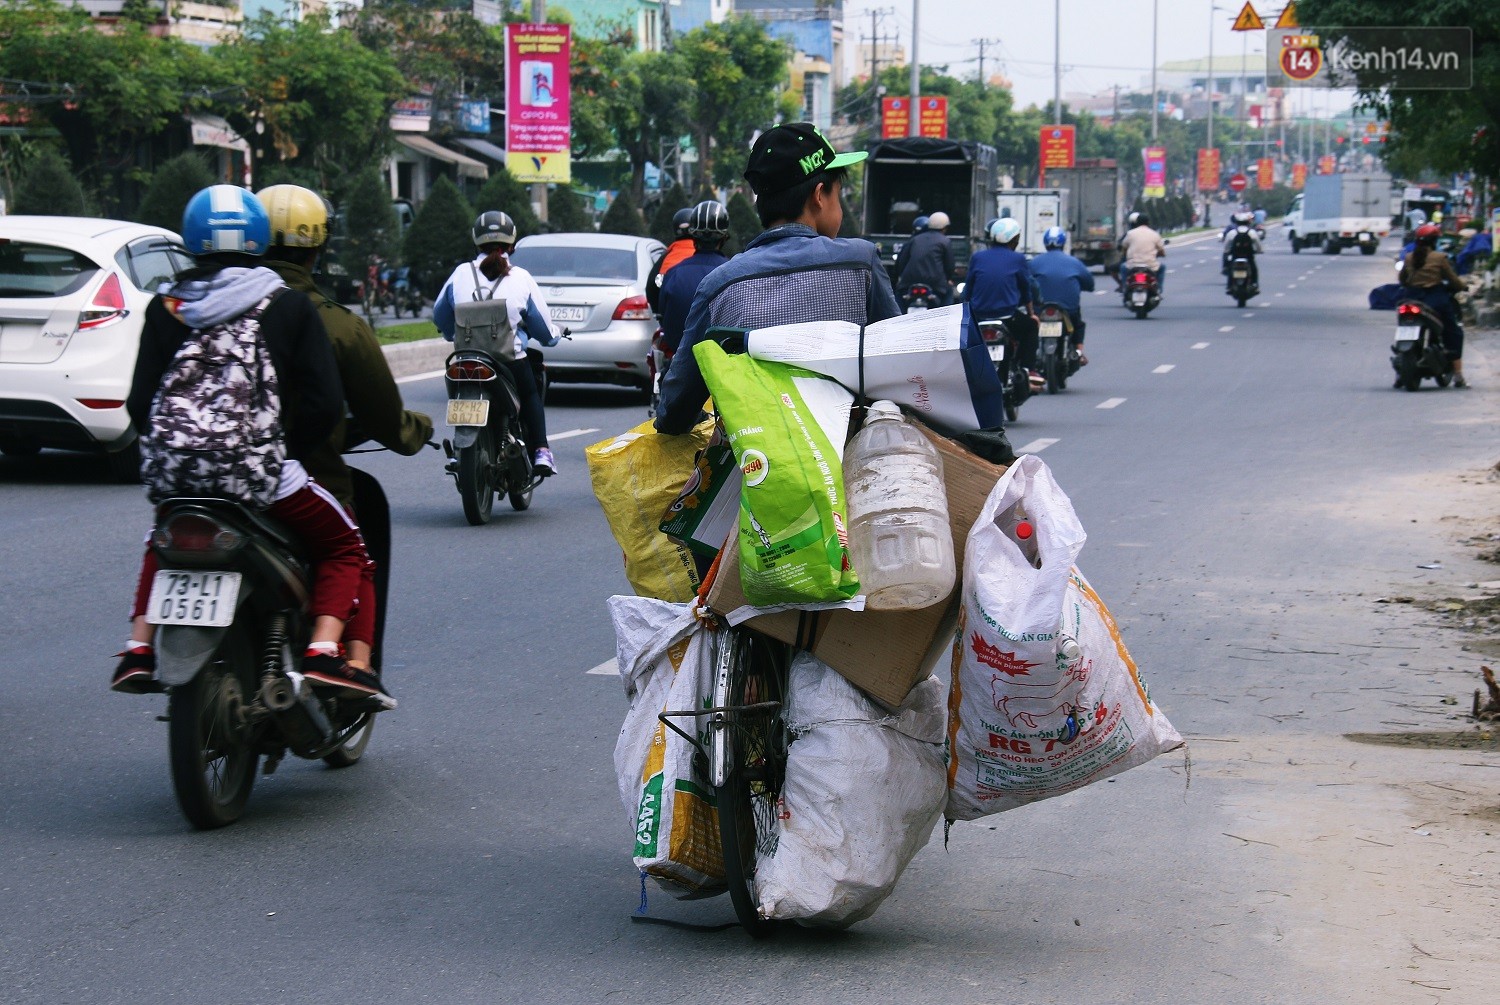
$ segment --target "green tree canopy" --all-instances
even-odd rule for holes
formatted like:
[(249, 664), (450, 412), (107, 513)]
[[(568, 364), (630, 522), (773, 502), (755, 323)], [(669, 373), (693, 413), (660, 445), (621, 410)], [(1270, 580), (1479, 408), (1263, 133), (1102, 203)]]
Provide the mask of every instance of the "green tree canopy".
[(627, 189), (622, 189), (610, 205), (600, 221), (600, 232), (633, 236), (648, 236), (649, 232), (644, 219)]
[(548, 225), (551, 230), (558, 232), (593, 232), (594, 228), (589, 216), (584, 207), (582, 197), (568, 185), (558, 185), (551, 189), (548, 196)]
[(500, 210), (511, 216), (518, 228), (518, 236), (522, 237), (542, 232), (543, 226), (531, 207), (529, 187), (517, 181), (504, 167), (494, 169), (476, 196), (474, 206), (476, 215), (489, 210)]
[(741, 191), (736, 191), (727, 204), (730, 223), (730, 238), (725, 247), (725, 253), (731, 255), (743, 250), (762, 230), (758, 216), (751, 200)]
[(1417, 5), (1398, 0), (1306, 0), (1298, 6), (1298, 17), (1303, 25), (1358, 27), (1385, 26), (1420, 27), (1468, 27), (1472, 34), (1473, 69), (1471, 86), (1461, 90), (1389, 90), (1372, 82), (1359, 92), (1363, 104), (1392, 123), (1384, 158), (1397, 172), (1414, 177), (1429, 169), (1446, 173), (1474, 172), (1489, 179), (1500, 178), (1500, 6), (1490, 0), (1433, 0)]
[(181, 227), (183, 212), (190, 198), (199, 191), (215, 183), (216, 179), (202, 156), (195, 151), (188, 151), (162, 163), (153, 174), (134, 217), (139, 222), (178, 231)]
[(689, 197), (682, 187), (674, 184), (664, 192), (651, 218), (649, 235), (664, 243), (669, 243), (677, 237), (672, 221), (673, 216), (680, 210), (690, 206)]
[[(773, 124), (778, 108), (778, 92), (787, 80), (788, 43), (769, 34), (765, 25), (754, 17), (735, 15), (722, 22), (712, 22), (676, 37), (675, 48), (695, 86), (687, 118), (697, 146), (704, 179), (725, 185), (738, 177), (744, 166), (741, 151), (747, 150), (752, 134)], [(721, 163), (720, 150), (728, 154)]]
[(344, 244), (342, 251), (343, 264), (356, 279), (363, 277), (370, 262), (379, 257), (393, 259), (399, 250), (398, 222), (392, 203), (386, 178), (378, 168), (371, 166), (359, 172), (354, 178), (342, 203)]
[[(76, 179), (74, 170), (65, 156), (50, 148), (46, 148), (30, 159), (17, 180), (11, 212), (15, 214), (67, 216), (87, 216), (91, 213), (84, 191)], [(173, 226), (174, 231), (180, 224), (180, 216)]]
[(419, 209), (405, 239), (405, 261), (417, 270), (428, 296), (434, 296), (451, 271), (460, 263), (472, 259), (475, 253), (471, 229), (475, 215), (457, 186), (445, 176), (440, 177)]

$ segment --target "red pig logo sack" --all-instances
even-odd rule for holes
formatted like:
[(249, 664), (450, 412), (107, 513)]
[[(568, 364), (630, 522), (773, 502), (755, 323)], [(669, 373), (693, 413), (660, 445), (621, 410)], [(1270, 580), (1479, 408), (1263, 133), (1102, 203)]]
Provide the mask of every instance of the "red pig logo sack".
[(948, 820), (968, 820), (1069, 792), (1143, 763), (1184, 742), (1152, 700), (1106, 606), (1074, 563), (1086, 537), (1070, 502), (1044, 463), (1034, 456), (1022, 456), (996, 484), (969, 535), (965, 553), (963, 592), (949, 701)]

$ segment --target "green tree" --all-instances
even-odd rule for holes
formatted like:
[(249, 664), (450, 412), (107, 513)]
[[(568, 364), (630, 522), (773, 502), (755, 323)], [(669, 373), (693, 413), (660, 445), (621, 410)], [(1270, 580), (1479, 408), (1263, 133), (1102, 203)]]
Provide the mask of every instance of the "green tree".
[[(577, 39), (572, 69), (575, 100), (583, 102), (585, 123), (597, 119), (596, 125), (607, 131), (607, 145), (589, 142), (583, 156), (615, 149), (625, 152), (631, 166), (630, 189), (636, 201), (643, 199), (646, 162), (660, 161), (662, 145), (678, 142), (695, 88), (683, 57), (676, 52), (637, 52), (629, 32), (618, 32), (606, 39)], [(575, 134), (575, 150), (580, 146)]]
[(651, 219), (649, 231), (652, 237), (664, 243), (669, 243), (677, 238), (672, 218), (679, 210), (690, 207), (689, 197), (682, 187), (674, 183), (671, 188), (664, 192)]
[(474, 203), (476, 214), (491, 210), (500, 210), (509, 214), (516, 223), (520, 237), (542, 232), (544, 228), (531, 207), (529, 187), (517, 181), (504, 167), (494, 169), (476, 196)]
[(131, 197), (140, 179), (135, 157), (140, 144), (179, 120), (184, 109), (202, 105), (201, 90), (218, 88), (224, 82), (213, 60), (204, 51), (177, 38), (158, 38), (136, 21), (123, 20), (106, 33), (97, 29), (84, 9), (47, 0), (25, 0), (0, 5), (0, 78), (27, 81), (37, 115), (60, 133), (83, 186), (103, 190), (109, 212)]
[(1426, 169), (1447, 173), (1474, 171), (1484, 178), (1500, 179), (1500, 7), (1490, 0), (1434, 0), (1416, 5), (1396, 0), (1307, 0), (1298, 6), (1298, 17), (1303, 25), (1435, 27), (1467, 26), (1472, 34), (1472, 86), (1461, 90), (1391, 90), (1372, 78), (1361, 80), (1360, 98), (1364, 106), (1392, 123), (1384, 157), (1395, 171), (1414, 178)]
[(595, 229), (584, 207), (582, 197), (568, 185), (558, 185), (550, 190), (548, 196), (548, 225), (554, 231), (568, 233), (579, 232), (592, 233)]
[(393, 259), (399, 249), (398, 221), (392, 203), (386, 178), (378, 168), (370, 166), (356, 175), (340, 208), (343, 214), (343, 245), (340, 252), (342, 262), (353, 278), (362, 280), (370, 263), (377, 258)]
[(726, 246), (726, 254), (735, 254), (744, 249), (762, 230), (758, 216), (750, 199), (741, 191), (736, 191), (728, 201), (727, 206), (730, 224), (730, 238)]
[(422, 278), (425, 295), (435, 296), (444, 280), (460, 262), (471, 260), (475, 252), (471, 229), (475, 215), (456, 185), (445, 176), (439, 178), (418, 210), (405, 239), (405, 260)]
[[(786, 82), (790, 44), (770, 35), (763, 23), (747, 15), (734, 15), (722, 22), (712, 22), (676, 37), (675, 46), (695, 87), (686, 120), (696, 141), (704, 182), (728, 184), (743, 170), (743, 158), (736, 153), (747, 149), (753, 132), (771, 126), (778, 109), (778, 93)], [(719, 150), (737, 152), (720, 163)]]
[(319, 14), (294, 22), (282, 22), (266, 13), (244, 23), (241, 34), (211, 51), (235, 93), (220, 102), (219, 108), (237, 131), (251, 142), (257, 177), (263, 163), (287, 162), (316, 173), (320, 192), (341, 191), (350, 183), (348, 176), (383, 156), (391, 144), (388, 118), (395, 101), (407, 95), (409, 86), (390, 54), (366, 48), (352, 31), (331, 31), (328, 15)]
[[(15, 214), (65, 216), (88, 216), (90, 212), (84, 190), (75, 177), (75, 172), (65, 156), (53, 149), (46, 148), (29, 160), (17, 181), (13, 203), (9, 211)], [(180, 225), (180, 215), (173, 228)]]
[(216, 179), (202, 156), (194, 151), (188, 151), (162, 163), (153, 174), (133, 218), (139, 222), (177, 231), (181, 226), (183, 212), (190, 198), (199, 191), (215, 183)]
[(600, 222), (600, 232), (633, 236), (648, 236), (649, 232), (644, 219), (627, 189), (622, 189), (611, 203)]

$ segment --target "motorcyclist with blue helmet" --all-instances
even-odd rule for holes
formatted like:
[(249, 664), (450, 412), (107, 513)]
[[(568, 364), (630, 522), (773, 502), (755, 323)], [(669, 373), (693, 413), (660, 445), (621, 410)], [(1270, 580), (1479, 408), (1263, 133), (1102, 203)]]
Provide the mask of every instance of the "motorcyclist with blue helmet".
[(1021, 235), (1021, 225), (1011, 217), (998, 219), (990, 231), (991, 247), (977, 253), (970, 260), (962, 301), (969, 303), (971, 318), (976, 322), (1012, 318), (1010, 326), (1017, 339), (1019, 363), (1028, 371), (1034, 388), (1043, 385), (1045, 381), (1037, 371), (1038, 325), (1035, 315), (1035, 285), (1027, 259), (1017, 248)]
[[(263, 348), (276, 378), (270, 399), (285, 457), (280, 463), (274, 497), (264, 511), (298, 536), (315, 568), (308, 610), (314, 624), (300, 666), (310, 685), (352, 698), (379, 697), (395, 707), (375, 673), (348, 664), (342, 647), (347, 627), (351, 640), (373, 626), (374, 612), (360, 602), (373, 578), (373, 565), (357, 526), (335, 497), (311, 478), (302, 460), (324, 443), (344, 414), (344, 391), (333, 350), (314, 302), (261, 262), (273, 239), (266, 207), (247, 190), (222, 183), (200, 191), (186, 203), (181, 231), (184, 247), (196, 260), (195, 267), (180, 274), (148, 303), (126, 408), (142, 437), (142, 479), (154, 497), (175, 492), (193, 479), (172, 476), (173, 457), (158, 446), (181, 434), (180, 417), (163, 417), (159, 393), (181, 358), (211, 357), (232, 333), (239, 341), (252, 336), (258, 353)], [(146, 548), (131, 617), (131, 635), (110, 684), (114, 690), (135, 694), (162, 690), (155, 680), (154, 626), (145, 620), (146, 606), (158, 566), (155, 552)], [(258, 421), (247, 405), (221, 395), (229, 411), (239, 408), (242, 422)]]
[(1048, 229), (1043, 236), (1044, 253), (1030, 260), (1029, 267), (1039, 290), (1041, 302), (1055, 303), (1065, 311), (1071, 322), (1070, 344), (1080, 366), (1086, 365), (1088, 361), (1084, 353), (1085, 324), (1081, 316), (1081, 293), (1094, 290), (1094, 277), (1085, 264), (1065, 251), (1068, 235), (1062, 227), (1055, 226)]

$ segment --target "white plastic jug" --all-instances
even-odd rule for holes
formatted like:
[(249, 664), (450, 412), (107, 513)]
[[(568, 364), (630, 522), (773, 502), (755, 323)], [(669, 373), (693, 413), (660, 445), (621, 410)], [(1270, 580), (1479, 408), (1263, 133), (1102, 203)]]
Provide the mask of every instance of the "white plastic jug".
[(947, 598), (954, 586), (956, 569), (941, 457), (926, 435), (903, 417), (897, 404), (881, 400), (870, 405), (865, 424), (845, 451), (844, 474), (849, 513), (849, 548), (869, 610), (913, 610), (928, 607)]

